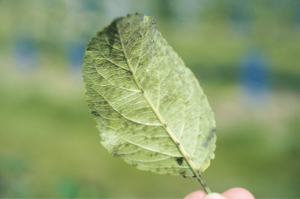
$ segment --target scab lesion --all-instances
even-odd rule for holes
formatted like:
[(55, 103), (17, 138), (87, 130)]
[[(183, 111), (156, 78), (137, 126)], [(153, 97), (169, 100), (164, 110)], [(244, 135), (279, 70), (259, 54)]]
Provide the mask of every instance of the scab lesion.
[(120, 153), (119, 153), (121, 145), (117, 145), (119, 146), (115, 146), (112, 151), (111, 153), (112, 153), (114, 157), (119, 157), (123, 155), (125, 155)]
[(149, 154), (150, 157), (157, 157), (159, 153), (156, 152), (154, 153)]
[(100, 114), (96, 111), (92, 111), (91, 113), (95, 116), (100, 116)]
[(189, 177), (186, 173), (186, 171), (183, 171), (179, 173), (185, 178), (190, 178), (188, 179), (192, 178), (196, 178), (196, 175), (190, 176)]
[(216, 128), (212, 128), (207, 138), (203, 144), (204, 147), (206, 147), (210, 141), (215, 135), (216, 131)]
[(176, 160), (179, 166), (181, 166), (183, 162), (184, 157), (183, 159), (183, 157), (178, 157), (180, 158), (176, 158)]
[(185, 178), (187, 178), (186, 173), (186, 171), (183, 171), (179, 173)]
[(114, 157), (119, 157), (123, 155), (121, 154), (119, 154), (115, 152), (112, 152), (112, 153)]

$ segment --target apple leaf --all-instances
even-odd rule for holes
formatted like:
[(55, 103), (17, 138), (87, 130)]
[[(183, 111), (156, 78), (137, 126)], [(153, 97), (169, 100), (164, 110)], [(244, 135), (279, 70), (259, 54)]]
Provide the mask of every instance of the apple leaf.
[(181, 175), (188, 178), (195, 177), (201, 180), (201, 174), (209, 165), (214, 156), (216, 137), (215, 132), (216, 130), (214, 116), (206, 97), (191, 70), (187, 68), (182, 60), (156, 29), (156, 24), (153, 18), (137, 13), (118, 18), (107, 27), (96, 34), (87, 45), (83, 63), (83, 76), (88, 98), (88, 105), (97, 122), (103, 146), (115, 156), (120, 156), (128, 163), (134, 165), (140, 169), (162, 174)]

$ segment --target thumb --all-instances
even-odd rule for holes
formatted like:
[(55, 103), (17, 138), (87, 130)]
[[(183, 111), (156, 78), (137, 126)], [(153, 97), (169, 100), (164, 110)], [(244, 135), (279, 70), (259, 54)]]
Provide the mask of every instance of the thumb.
[(211, 193), (207, 195), (202, 199), (227, 199), (225, 197), (220, 194), (216, 193)]

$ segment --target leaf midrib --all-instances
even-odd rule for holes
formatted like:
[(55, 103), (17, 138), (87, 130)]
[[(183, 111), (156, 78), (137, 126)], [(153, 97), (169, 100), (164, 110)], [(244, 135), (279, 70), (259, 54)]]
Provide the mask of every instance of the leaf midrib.
[(126, 51), (124, 45), (124, 43), (122, 39), (118, 22), (116, 23), (118, 34), (120, 41), (127, 64), (131, 72), (135, 82), (142, 93), (144, 97), (157, 117), (161, 123), (163, 127), (166, 131), (182, 155), (188, 165), (194, 174), (199, 180), (199, 172), (194, 163), (186, 151), (183, 147), (180, 142), (175, 136), (173, 132), (171, 130), (167, 125), (165, 121), (159, 112), (146, 94), (141, 86), (138, 81), (129, 62)]
[[(143, 95), (146, 100), (155, 114), (158, 118), (164, 128), (166, 129), (167, 126), (166, 123), (163, 118), (160, 114), (158, 110), (156, 109), (154, 105), (148, 97), (141, 86), (136, 77), (130, 63), (125, 49), (123, 39), (122, 41), (121, 35), (119, 31), (119, 26), (117, 22), (117, 28), (119, 37), (123, 50), (124, 55), (128, 66), (131, 72), (135, 82)], [(172, 132), (168, 132), (169, 135), (170, 133), (175, 137), (173, 133)]]

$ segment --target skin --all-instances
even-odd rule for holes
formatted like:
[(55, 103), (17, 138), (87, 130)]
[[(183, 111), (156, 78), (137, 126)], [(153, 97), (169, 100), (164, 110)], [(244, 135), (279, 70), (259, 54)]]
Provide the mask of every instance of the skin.
[(212, 193), (207, 195), (204, 191), (200, 190), (193, 192), (187, 195), (184, 199), (255, 199), (253, 195), (247, 190), (242, 188), (233, 188), (226, 191), (221, 194), (216, 193)]

